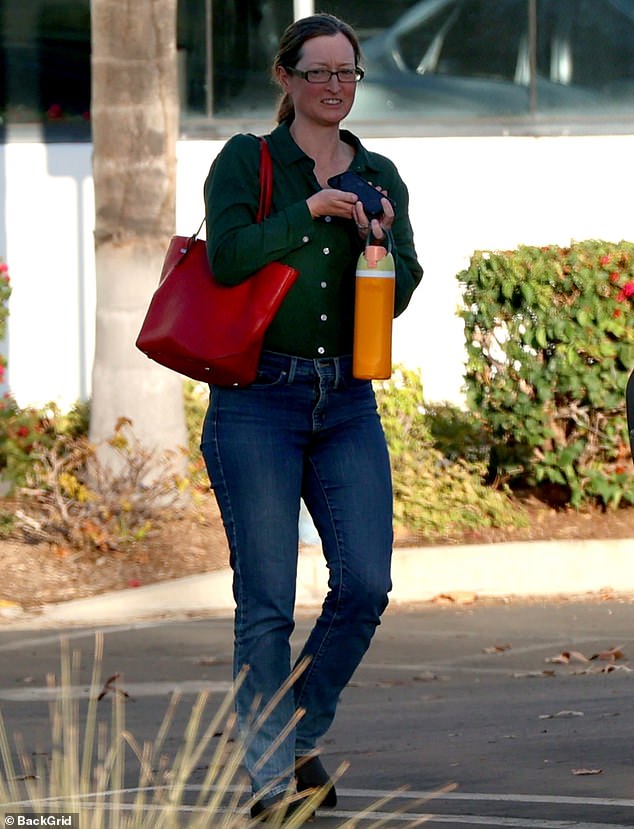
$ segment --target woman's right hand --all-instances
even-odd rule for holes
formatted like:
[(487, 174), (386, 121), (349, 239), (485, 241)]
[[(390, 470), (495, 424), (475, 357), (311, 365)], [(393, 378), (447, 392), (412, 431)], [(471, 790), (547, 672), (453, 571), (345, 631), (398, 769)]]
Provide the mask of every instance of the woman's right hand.
[(322, 216), (333, 216), (350, 219), (354, 218), (354, 204), (357, 202), (358, 198), (355, 194), (335, 189), (330, 189), (326, 188), (319, 191), (308, 198), (306, 202), (312, 217), (315, 218)]

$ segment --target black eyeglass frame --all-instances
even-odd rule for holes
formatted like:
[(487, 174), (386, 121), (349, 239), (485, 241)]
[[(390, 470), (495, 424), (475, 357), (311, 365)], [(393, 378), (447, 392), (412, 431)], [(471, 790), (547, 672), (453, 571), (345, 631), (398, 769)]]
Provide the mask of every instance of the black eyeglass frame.
[[(333, 75), (337, 77), (338, 81), (343, 84), (356, 83), (360, 82), (364, 78), (365, 74), (363, 69), (359, 67), (354, 68), (355, 77), (354, 80), (344, 80), (340, 78), (339, 73), (345, 71), (352, 71), (347, 69), (343, 70), (331, 71), (323, 68), (306, 70), (299, 70), (293, 67), (284, 67), (285, 71), (292, 75), (303, 78), (307, 83), (316, 84), (325, 84), (329, 83)], [(324, 80), (310, 80), (309, 76), (311, 72), (329, 72), (329, 77)]]

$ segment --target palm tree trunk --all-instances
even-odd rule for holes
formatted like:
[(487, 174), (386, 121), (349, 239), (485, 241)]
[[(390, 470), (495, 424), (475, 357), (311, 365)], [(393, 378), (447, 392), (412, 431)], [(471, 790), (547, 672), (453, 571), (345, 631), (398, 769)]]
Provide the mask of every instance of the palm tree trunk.
[(135, 434), (146, 448), (173, 449), (186, 444), (181, 377), (150, 362), (134, 345), (150, 297), (158, 282), (163, 256), (175, 223), (176, 153), (178, 110), (176, 47), (176, 0), (91, 0), (93, 167), (96, 211), (95, 240), (97, 287), (96, 343), (92, 382), (91, 439), (98, 443), (111, 435), (119, 417), (131, 418)]

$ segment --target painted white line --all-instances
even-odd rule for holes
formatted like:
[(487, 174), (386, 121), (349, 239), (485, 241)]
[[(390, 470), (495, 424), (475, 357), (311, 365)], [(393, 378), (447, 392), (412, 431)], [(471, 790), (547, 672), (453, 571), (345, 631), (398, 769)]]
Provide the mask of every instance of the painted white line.
[(77, 639), (89, 638), (94, 639), (96, 633), (114, 633), (158, 627), (166, 624), (166, 620), (154, 620), (145, 622), (141, 621), (134, 623), (88, 627), (72, 630), (56, 631), (50, 634), (41, 635), (18, 639), (0, 644), (0, 652), (22, 651), (32, 647), (36, 647), (41, 645), (58, 644), (62, 639), (70, 641)]
[(405, 822), (412, 824), (419, 823), (433, 826), (439, 823), (464, 824), (470, 826), (503, 827), (511, 827), (515, 829), (631, 829), (631, 824), (627, 825), (623, 824), (586, 822), (581, 823), (571, 820), (554, 820), (496, 817), (492, 816), (435, 814), (406, 812), (361, 812), (338, 810), (328, 811), (328, 815), (334, 818), (353, 818), (357, 824), (366, 820), (375, 820)]
[[(190, 681), (171, 681), (136, 683), (123, 682), (119, 687), (132, 698), (168, 696), (177, 691), (182, 694), (196, 694), (202, 692), (217, 694), (227, 694), (233, 689), (233, 683), (229, 681), (211, 681), (194, 680)], [(51, 701), (62, 697), (62, 690), (58, 687), (26, 686), (19, 689), (0, 689), (0, 700), (15, 702)], [(63, 694), (66, 698), (77, 699), (88, 698), (90, 693), (90, 686), (72, 686), (64, 690)]]
[[(631, 829), (632, 824), (562, 820), (520, 818), (467, 814), (445, 814), (396, 811), (367, 811), (363, 807), (359, 810), (331, 810), (319, 812), (321, 817), (352, 819), (359, 823), (367, 820), (433, 824), (449, 824), (494, 827), (506, 827), (510, 829)], [(447, 800), (454, 799), (493, 801), (507, 800), (513, 802), (588, 805), (619, 805), (634, 806), (634, 801), (613, 799), (556, 797), (552, 796), (496, 795), (478, 793), (434, 792), (409, 792), (382, 790), (338, 789), (341, 796), (375, 799), (388, 795), (392, 800), (430, 798)], [(133, 795), (143, 792), (148, 794), (166, 786), (157, 787), (129, 788), (101, 792), (85, 793), (79, 797), (90, 809), (90, 800), (99, 798), (107, 809), (114, 808), (107, 803), (107, 799), (114, 796)], [(177, 810), (184, 813), (205, 811), (205, 808), (182, 803)], [(141, 808), (146, 811), (164, 808), (162, 804), (145, 803)], [(55, 803), (59, 798), (51, 797), (37, 801), (40, 806)], [(116, 808), (123, 811), (135, 808), (133, 803), (118, 803)], [(29, 800), (16, 803), (5, 804), (5, 808), (32, 805)], [(204, 787), (199, 785), (186, 785), (185, 791), (198, 792)], [(245, 787), (232, 785), (226, 788), (226, 792), (245, 791)]]
[(394, 799), (407, 799), (422, 800), (427, 798), (437, 800), (458, 800), (492, 802), (508, 802), (534, 804), (572, 805), (591, 806), (602, 808), (609, 806), (616, 806), (634, 809), (634, 799), (630, 799), (545, 795), (516, 794), (512, 793), (483, 793), (428, 791), (419, 791), (411, 790), (394, 792), (389, 790), (367, 789), (348, 789), (337, 786), (337, 792), (343, 796), (358, 798), (370, 798), (376, 800), (388, 796)]

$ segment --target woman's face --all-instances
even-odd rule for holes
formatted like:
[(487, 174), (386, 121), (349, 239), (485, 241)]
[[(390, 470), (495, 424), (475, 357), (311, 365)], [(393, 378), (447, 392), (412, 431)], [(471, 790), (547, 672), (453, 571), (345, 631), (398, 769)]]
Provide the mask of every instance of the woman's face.
[[(356, 90), (356, 83), (341, 83), (336, 75), (332, 75), (327, 83), (309, 83), (303, 78), (280, 69), (278, 75), (283, 88), (292, 97), (296, 119), (305, 119), (325, 125), (337, 124), (347, 116), (354, 101)], [(343, 33), (330, 36), (320, 36), (310, 39), (304, 43), (295, 69), (302, 72), (311, 69), (326, 69), (332, 71), (355, 68), (355, 58), (353, 46)]]

